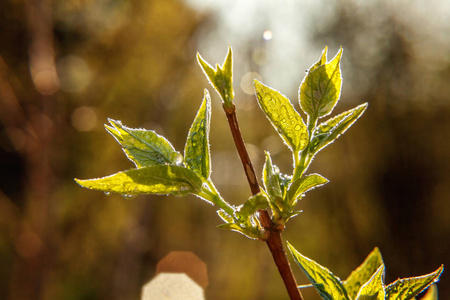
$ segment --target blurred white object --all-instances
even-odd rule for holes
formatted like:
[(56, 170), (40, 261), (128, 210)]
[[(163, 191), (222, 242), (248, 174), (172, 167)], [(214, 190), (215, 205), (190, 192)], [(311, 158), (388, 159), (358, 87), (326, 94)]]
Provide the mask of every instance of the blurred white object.
[(205, 300), (203, 289), (194, 281), (184, 273), (160, 273), (153, 279), (143, 287), (141, 300)]

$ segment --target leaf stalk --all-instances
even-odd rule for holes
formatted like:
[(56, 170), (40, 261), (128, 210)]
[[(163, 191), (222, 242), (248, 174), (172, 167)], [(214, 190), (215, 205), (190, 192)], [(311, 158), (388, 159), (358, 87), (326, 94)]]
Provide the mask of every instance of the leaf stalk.
[(206, 182), (207, 186), (202, 186), (202, 190), (197, 195), (211, 202), (216, 205), (223, 210), (229, 215), (233, 217), (236, 221), (237, 219), (234, 213), (235, 212), (235, 208), (222, 198), (213, 183), (210, 180)]

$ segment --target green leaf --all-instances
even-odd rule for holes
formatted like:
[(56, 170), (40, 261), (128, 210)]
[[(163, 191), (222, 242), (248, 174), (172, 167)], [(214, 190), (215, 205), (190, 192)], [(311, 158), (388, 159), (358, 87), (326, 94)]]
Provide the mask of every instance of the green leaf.
[(224, 221), (228, 223), (232, 223), (236, 220), (234, 218), (224, 211), (224, 210), (221, 209), (217, 211), (218, 214), (220, 218)]
[(111, 126), (105, 125), (106, 130), (120, 143), (128, 158), (135, 163), (138, 168), (147, 166), (169, 164), (182, 164), (182, 155), (176, 151), (169, 141), (163, 137), (150, 130), (140, 129), (132, 129), (125, 126), (119, 121), (108, 119)]
[(255, 227), (249, 227), (241, 226), (235, 223), (225, 223), (217, 226), (218, 228), (223, 229), (234, 231), (242, 234), (249, 238), (254, 239), (262, 239), (261, 234), (259, 230)]
[[(227, 88), (232, 90), (232, 78), (233, 66), (232, 49), (230, 45), (228, 49), (227, 55), (224, 61), (221, 69), (225, 78), (229, 78), (229, 82)], [(234, 97), (234, 93), (233, 91), (231, 99)]]
[(218, 213), (222, 220), (226, 222), (225, 224), (220, 224), (218, 228), (230, 230), (238, 232), (252, 239), (263, 239), (261, 228), (257, 215), (255, 213), (260, 209), (265, 209), (269, 207), (269, 202), (267, 198), (261, 193), (252, 196), (242, 205), (237, 209), (234, 213), (235, 218), (228, 213), (223, 210), (219, 210)]
[(108, 193), (112, 192), (124, 195), (151, 194), (172, 194), (178, 196), (183, 196), (189, 193), (195, 194), (200, 191), (202, 184), (202, 180), (192, 171), (184, 167), (171, 165), (159, 165), (152, 166), (120, 172), (112, 175), (101, 178), (84, 180), (75, 179), (76, 182), (83, 187), (94, 190), (102, 191)]
[(299, 213), (300, 212), (293, 212), (290, 206), (285, 204), (284, 198), (287, 188), (291, 181), (293, 177), (282, 174), (279, 170), (277, 166), (273, 165), (270, 156), (269, 152), (266, 151), (266, 160), (264, 165), (263, 174), (263, 180), (265, 191), (269, 200), (270, 207), (273, 215), (272, 218), (274, 222), (280, 225), (284, 225), (288, 219)]
[(233, 88), (232, 77), (232, 50), (230, 46), (227, 55), (222, 66), (216, 65), (215, 69), (203, 59), (199, 53), (197, 55), (197, 59), (199, 64), (209, 81), (213, 86), (220, 96), (224, 104), (225, 108), (229, 109), (233, 107), (234, 92)]
[(221, 229), (224, 229), (233, 231), (238, 232), (245, 235), (244, 230), (245, 229), (235, 223), (225, 223), (223, 224), (219, 224), (217, 227)]
[(412, 299), (422, 291), (430, 285), (439, 280), (439, 277), (443, 271), (443, 264), (441, 267), (434, 272), (423, 276), (400, 279), (394, 282), (386, 287), (386, 299), (398, 299), (407, 300)]
[(339, 278), (334, 275), (326, 268), (320, 265), (314, 261), (306, 257), (301, 254), (288, 242), (287, 244), (290, 251), (296, 262), (316, 289), (322, 298), (328, 300), (342, 300), (340, 299), (350, 300), (344, 287), (341, 282)]
[(332, 110), (338, 101), (341, 93), (342, 79), (340, 67), (340, 62), (343, 50), (341, 47), (336, 55), (330, 62), (317, 66), (325, 58), (326, 60), (326, 53), (325, 49), (319, 62), (314, 65), (305, 77), (300, 86), (299, 95), (300, 105), (303, 111), (309, 115), (313, 120), (328, 115)]
[(349, 277), (345, 280), (344, 285), (347, 291), (350, 298), (354, 299), (358, 293), (362, 285), (368, 281), (371, 277), (383, 263), (382, 256), (380, 250), (376, 247), (367, 257), (363, 263), (349, 275)]
[(428, 289), (426, 293), (421, 299), (422, 300), (438, 300), (438, 290), (436, 284), (432, 284)]
[(372, 276), (361, 288), (356, 296), (356, 300), (385, 300), (384, 274), (385, 267), (383, 263)]
[(278, 199), (282, 200), (283, 196), (283, 192), (281, 188), (280, 181), (279, 171), (277, 167), (273, 165), (271, 160), (270, 153), (266, 151), (265, 154), (266, 159), (265, 162), (263, 172), (263, 181), (265, 189), (270, 198), (274, 199)]
[(269, 206), (269, 202), (267, 198), (261, 193), (252, 196), (240, 207), (236, 213), (237, 217), (241, 220), (243, 221), (247, 220), (249, 216), (255, 213), (260, 209), (267, 209)]
[(288, 98), (277, 91), (267, 86), (256, 80), (255, 81), (255, 87), (259, 105), (267, 117), (284, 141), (292, 151), (299, 151), (304, 149), (308, 142), (308, 134), (307, 129), (299, 113), (296, 111)]
[(321, 56), (317, 62), (311, 66), (308, 72), (311, 72), (318, 67), (322, 65), (326, 64), (327, 60), (327, 45), (322, 52)]
[(312, 189), (325, 184), (329, 182), (329, 180), (318, 174), (312, 174), (305, 176), (296, 180), (289, 186), (286, 198), (292, 207), (296, 204), (301, 195)]
[(341, 135), (351, 126), (352, 126), (365, 111), (369, 103), (365, 103), (354, 108), (336, 116), (319, 125), (316, 129), (310, 145), (311, 153), (316, 153), (323, 148), (334, 141)]
[(184, 151), (185, 163), (187, 167), (205, 180), (209, 179), (211, 172), (211, 167), (209, 141), (209, 137), (211, 113), (211, 102), (209, 94), (206, 89), (204, 93), (204, 98), (200, 108), (189, 131)]

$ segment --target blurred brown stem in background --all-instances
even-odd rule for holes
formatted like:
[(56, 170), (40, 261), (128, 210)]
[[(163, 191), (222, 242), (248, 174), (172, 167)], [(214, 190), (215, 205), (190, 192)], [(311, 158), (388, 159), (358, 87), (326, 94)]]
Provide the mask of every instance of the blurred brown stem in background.
[(26, 106), (22, 107), (10, 81), (12, 77), (5, 62), (0, 57), (0, 93), (3, 100), (1, 120), (12, 142), (24, 160), (26, 172), (26, 190), (23, 210), (16, 214), (17, 219), (12, 230), (16, 253), (9, 295), (10, 299), (40, 299), (44, 297), (43, 290), (51, 268), (51, 260), (53, 248), (50, 238), (53, 218), (51, 212), (50, 194), (54, 185), (54, 176), (50, 166), (49, 151), (55, 135), (55, 127), (52, 118), (52, 95), (60, 87), (55, 65), (53, 45), (53, 26), (51, 2), (43, 0), (27, 1), (25, 8), (30, 42), (29, 49), (29, 65), (31, 77), (34, 87), (38, 93), (31, 91), (22, 91), (26, 95), (33, 95), (34, 99), (30, 99)]

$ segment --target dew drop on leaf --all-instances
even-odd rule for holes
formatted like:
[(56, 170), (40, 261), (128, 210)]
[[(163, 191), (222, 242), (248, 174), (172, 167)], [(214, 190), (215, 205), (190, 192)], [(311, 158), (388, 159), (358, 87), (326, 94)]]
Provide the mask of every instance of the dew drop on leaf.
[(279, 174), (280, 173), (280, 169), (276, 166), (274, 164), (273, 169), (273, 173), (275, 174)]
[(177, 165), (181, 165), (183, 162), (183, 156), (182, 154), (178, 152), (175, 152), (171, 154), (172, 157), (171, 158), (172, 162)]
[(189, 186), (183, 185), (181, 186), (180, 186), (179, 190), (182, 191), (188, 191), (190, 189)]
[(105, 192), (103, 193), (107, 196), (110, 196), (111, 194), (111, 192)]

